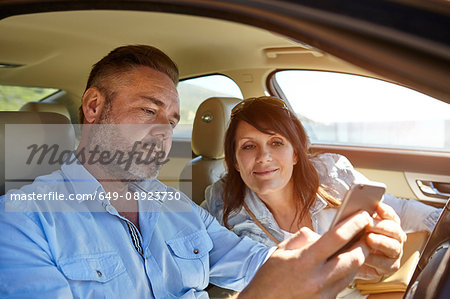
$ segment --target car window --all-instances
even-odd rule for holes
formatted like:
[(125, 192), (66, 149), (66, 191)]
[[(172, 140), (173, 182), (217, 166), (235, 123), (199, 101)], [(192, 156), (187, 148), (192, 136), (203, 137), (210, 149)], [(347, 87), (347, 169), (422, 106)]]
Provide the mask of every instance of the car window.
[(231, 79), (223, 75), (216, 74), (205, 76), (187, 79), (180, 81), (178, 85), (178, 90), (180, 101), (180, 107), (181, 119), (174, 131), (174, 138), (185, 139), (190, 139), (192, 134), (192, 127), (196, 111), (200, 104), (205, 100), (211, 97), (232, 97), (243, 98), (242, 93), (237, 84)]
[(272, 85), (277, 87), (288, 101), (304, 125), (307, 131), (312, 143), (328, 144), (357, 145), (380, 147), (422, 149), (445, 151), (450, 151), (450, 105), (405, 87), (380, 80), (356, 75), (319, 71), (296, 70), (278, 71), (271, 79), (276, 81)]
[(29, 102), (39, 101), (42, 100), (58, 91), (57, 89), (49, 88), (44, 88), (28, 87), (18, 86), (0, 85), (0, 111), (17, 111), (25, 104)]

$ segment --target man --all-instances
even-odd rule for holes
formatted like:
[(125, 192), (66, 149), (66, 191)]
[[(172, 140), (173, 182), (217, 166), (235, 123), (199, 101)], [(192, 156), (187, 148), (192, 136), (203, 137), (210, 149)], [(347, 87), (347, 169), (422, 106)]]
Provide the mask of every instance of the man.
[[(383, 220), (376, 224), (366, 212), (355, 214), (335, 229), (321, 237), (307, 229), (303, 229), (276, 249), (269, 249), (246, 238), (240, 239), (217, 223), (212, 216), (174, 189), (166, 186), (155, 179), (170, 149), (172, 129), (179, 121), (179, 103), (176, 89), (178, 71), (174, 63), (160, 50), (148, 46), (125, 46), (114, 50), (96, 64), (91, 71), (80, 109), (81, 121), (84, 125), (78, 149), (57, 172), (36, 179), (34, 183), (6, 195), (2, 200), (0, 246), (0, 295), (15, 297), (51, 298), (55, 297), (106, 298), (164, 298), (171, 297), (196, 298), (208, 295), (203, 290), (210, 282), (220, 286), (243, 291), (236, 296), (243, 298), (333, 297), (348, 284), (364, 262), (375, 258), (379, 265), (376, 270), (367, 263), (364, 272), (376, 271), (378, 275), (388, 274), (398, 267), (404, 236), (394, 212), (381, 204), (377, 211)], [(72, 195), (86, 195), (89, 200), (67, 201), (57, 203), (40, 201), (26, 204), (24, 212), (8, 212), (5, 207), (14, 208), (21, 204), (11, 201), (11, 194), (47, 193), (56, 191), (68, 198)], [(366, 241), (361, 240), (345, 252), (329, 260), (335, 249), (344, 245), (363, 228), (374, 232)], [(382, 253), (390, 257), (373, 254), (369, 255), (369, 251)], [(380, 238), (388, 238), (390, 242), (382, 242)]]

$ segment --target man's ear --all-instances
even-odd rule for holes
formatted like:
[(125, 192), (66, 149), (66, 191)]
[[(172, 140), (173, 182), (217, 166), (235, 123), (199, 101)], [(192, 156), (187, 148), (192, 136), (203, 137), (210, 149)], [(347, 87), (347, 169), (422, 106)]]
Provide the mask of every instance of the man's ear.
[(89, 87), (85, 92), (82, 99), (82, 110), (83, 108), (85, 122), (89, 124), (97, 123), (100, 117), (102, 111), (105, 105), (106, 100), (102, 93), (100, 92), (98, 88), (94, 87)]

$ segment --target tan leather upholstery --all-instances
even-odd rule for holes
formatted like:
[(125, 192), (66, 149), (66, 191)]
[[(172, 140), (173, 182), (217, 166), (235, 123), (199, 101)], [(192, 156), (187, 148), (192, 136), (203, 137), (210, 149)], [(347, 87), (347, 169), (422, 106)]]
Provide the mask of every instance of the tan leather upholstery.
[(41, 112), (52, 112), (61, 114), (68, 118), (70, 121), (70, 115), (68, 110), (67, 107), (61, 104), (56, 103), (38, 102), (29, 102), (20, 108), (20, 111)]
[(235, 98), (226, 98), (214, 97), (206, 100), (201, 104), (197, 110), (193, 125), (192, 140), (192, 149), (195, 155), (201, 156), (205, 158), (214, 159), (223, 159), (224, 157), (223, 139), (227, 128), (232, 108), (242, 100)]
[(235, 98), (226, 98), (214, 97), (206, 100), (201, 104), (197, 110), (194, 121), (192, 137), (192, 150), (197, 157), (189, 162), (183, 170), (180, 176), (180, 190), (188, 196), (199, 205), (204, 199), (204, 191), (206, 187), (220, 178), (225, 172), (223, 140), (229, 121), (232, 108), (242, 100)]
[(68, 118), (60, 114), (49, 112), (34, 112), (0, 111), (0, 192), (3, 194), (10, 189), (19, 187), (32, 182), (37, 176), (49, 173), (60, 168), (60, 163), (49, 163), (51, 152), (39, 163), (40, 152), (36, 154), (32, 160), (29, 159), (32, 151), (30, 147), (35, 144), (39, 146), (46, 144), (47, 146), (58, 145), (58, 154), (65, 150), (73, 150), (75, 146), (75, 135), (73, 127)]

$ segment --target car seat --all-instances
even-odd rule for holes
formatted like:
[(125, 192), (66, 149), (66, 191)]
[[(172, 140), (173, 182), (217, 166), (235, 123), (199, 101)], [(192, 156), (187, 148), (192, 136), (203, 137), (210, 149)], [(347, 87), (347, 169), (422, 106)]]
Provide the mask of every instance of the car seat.
[(193, 153), (196, 157), (187, 164), (182, 171), (180, 177), (180, 190), (183, 192), (195, 202), (199, 205), (204, 199), (204, 191), (206, 187), (216, 181), (225, 173), (224, 156), (224, 137), (229, 121), (232, 108), (242, 100), (237, 98), (213, 97), (204, 101), (198, 108), (194, 120), (192, 136), (192, 149)]
[(20, 111), (44, 112), (52, 112), (61, 114), (65, 116), (70, 120), (70, 114), (67, 108), (67, 107), (62, 104), (57, 103), (41, 102), (29, 102), (25, 104), (20, 108)]
[[(75, 134), (74, 129), (68, 118), (61, 114), (50, 112), (1, 111), (0, 113), (0, 195), (5, 194), (9, 189), (17, 188), (30, 183), (38, 176), (49, 173), (60, 168), (60, 163), (50, 163), (51, 155), (53, 151), (49, 150), (48, 154), (39, 162), (42, 150), (34, 154), (34, 158), (30, 159), (32, 155), (33, 146), (37, 144), (37, 148), (42, 145), (46, 145), (50, 147), (54, 145), (58, 145), (58, 155), (64, 151), (73, 151), (75, 147)], [(60, 156), (55, 156), (56, 159)]]

